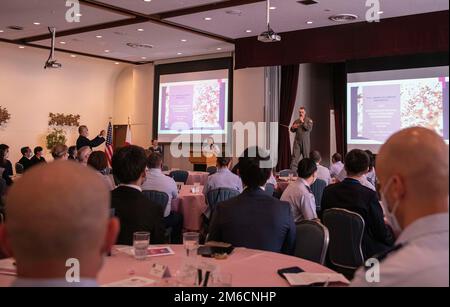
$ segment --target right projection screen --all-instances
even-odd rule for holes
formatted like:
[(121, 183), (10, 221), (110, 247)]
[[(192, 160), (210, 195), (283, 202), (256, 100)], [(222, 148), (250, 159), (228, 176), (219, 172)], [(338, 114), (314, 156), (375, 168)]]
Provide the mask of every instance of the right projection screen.
[(372, 72), (354, 73), (347, 75), (347, 147), (349, 151), (355, 148), (364, 149), (369, 149), (377, 153), (381, 145), (394, 133), (404, 128), (415, 126), (422, 126), (435, 130), (448, 144), (449, 136), (449, 67), (445, 66), (414, 69), (394, 70)]

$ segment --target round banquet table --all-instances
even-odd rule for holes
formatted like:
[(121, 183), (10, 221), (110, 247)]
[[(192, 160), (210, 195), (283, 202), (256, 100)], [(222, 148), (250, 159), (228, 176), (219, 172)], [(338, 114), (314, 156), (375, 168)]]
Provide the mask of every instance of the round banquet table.
[(206, 184), (209, 174), (208, 172), (203, 172), (189, 171), (189, 175), (186, 184), (188, 185), (192, 185), (195, 183), (201, 183), (199, 184), (203, 186)]
[(191, 192), (191, 188), (195, 186), (192, 185), (182, 185), (177, 198), (172, 201), (172, 210), (179, 213), (183, 215), (183, 228), (186, 230), (195, 231), (199, 231), (201, 227), (203, 219), (203, 215), (208, 209), (206, 202), (206, 198), (202, 192), (203, 190), (203, 186), (199, 186), (200, 192), (195, 194)]

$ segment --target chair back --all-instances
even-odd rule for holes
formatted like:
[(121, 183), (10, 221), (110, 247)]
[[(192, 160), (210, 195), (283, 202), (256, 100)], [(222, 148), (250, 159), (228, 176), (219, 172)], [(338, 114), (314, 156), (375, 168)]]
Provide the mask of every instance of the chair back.
[(321, 201), (324, 189), (325, 189), (327, 185), (326, 181), (325, 181), (321, 179), (317, 179), (310, 187), (315, 198), (316, 206), (316, 211), (319, 212), (321, 211)]
[(208, 168), (207, 166), (206, 172), (210, 173), (208, 174), (210, 175), (215, 174), (217, 171), (217, 167), (215, 166), (209, 166)]
[(16, 163), (15, 166), (15, 170), (16, 174), (23, 174), (24, 172), (24, 166), (20, 163)]
[(152, 190), (145, 190), (142, 192), (144, 196), (152, 202), (159, 205), (163, 210), (163, 212), (165, 211), (166, 207), (168, 204), (169, 198), (168, 194), (163, 192)]
[(209, 191), (207, 194), (207, 202), (209, 207), (210, 213), (211, 217), (214, 210), (217, 203), (222, 202), (236, 196), (240, 194), (239, 191), (233, 189), (227, 188), (220, 188)]
[(2, 178), (0, 176), (0, 197), (4, 196), (4, 195), (6, 191), (6, 186), (7, 188), (6, 181)]
[(187, 171), (181, 170), (175, 170), (171, 172), (170, 172), (169, 176), (173, 178), (175, 182), (182, 182), (185, 184), (186, 184), (189, 174)]
[(326, 254), (328, 249), (329, 239), (329, 233), (328, 229), (324, 225), (319, 222), (309, 220), (305, 220), (298, 223), (296, 227), (297, 231), (295, 253), (293, 254), (297, 257), (318, 263), (323, 265), (325, 262)]
[(169, 171), (169, 167), (167, 165), (163, 165), (162, 167), (162, 171)]
[(297, 172), (294, 171), (290, 169), (284, 169), (286, 170), (282, 170), (279, 172), (279, 176), (282, 177), (288, 177), (291, 173), (293, 176), (297, 176)]
[(274, 184), (270, 183), (267, 183), (265, 186), (265, 191), (268, 195), (273, 196), (274, 192), (275, 192), (275, 188)]
[(345, 209), (337, 208), (325, 210), (322, 220), (324, 224), (329, 230), (330, 235), (329, 256), (331, 263), (336, 266), (341, 268), (354, 270), (363, 265), (364, 263), (364, 257), (361, 246), (365, 225), (363, 218), (358, 214)]

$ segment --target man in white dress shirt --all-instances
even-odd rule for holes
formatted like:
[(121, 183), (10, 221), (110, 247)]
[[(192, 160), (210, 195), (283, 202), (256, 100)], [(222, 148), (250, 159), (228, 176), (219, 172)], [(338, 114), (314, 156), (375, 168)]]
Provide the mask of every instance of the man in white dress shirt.
[(225, 157), (218, 157), (216, 164), (217, 168), (217, 172), (209, 176), (207, 181), (202, 192), (206, 195), (209, 191), (220, 188), (227, 188), (235, 190), (242, 192), (243, 187), (242, 186), (242, 182), (239, 176), (232, 173), (229, 168), (231, 163), (231, 158)]
[(328, 186), (331, 182), (331, 178), (330, 171), (327, 167), (321, 165), (322, 158), (320, 152), (318, 151), (314, 151), (310, 153), (310, 158), (313, 159), (317, 166), (317, 179), (320, 179), (326, 182)]
[(366, 273), (364, 267), (358, 271), (352, 283), (353, 286), (432, 286), (449, 287), (449, 217), (448, 210), (449, 188), (449, 153), (448, 146), (443, 142), (442, 138), (433, 131), (423, 128), (409, 128), (394, 134), (380, 150), (377, 163), (377, 170), (381, 193), (386, 216), (395, 232), (400, 233), (395, 246), (390, 252), (378, 257), (381, 262), (379, 282), (371, 282), (366, 279)]
[(178, 191), (176, 183), (173, 178), (167, 176), (162, 173), (162, 163), (163, 159), (162, 155), (154, 151), (148, 158), (146, 173), (146, 178), (141, 187), (143, 191), (152, 190), (166, 193), (169, 196), (167, 204), (164, 211), (164, 217), (165, 227), (172, 227), (172, 243), (177, 244), (182, 242), (181, 235), (182, 237), (183, 216), (175, 212), (171, 212), (171, 206), (172, 200), (178, 198)]
[[(24, 287), (57, 287), (80, 286), (84, 287), (97, 285), (96, 278), (103, 264), (105, 257), (115, 242), (119, 229), (119, 221), (115, 218), (110, 218), (110, 192), (94, 170), (84, 167), (79, 164), (65, 161), (57, 161), (53, 163), (35, 166), (25, 173), (23, 177), (12, 186), (8, 196), (6, 210), (8, 217), (5, 224), (0, 226), (0, 244), (10, 256), (14, 257), (17, 268), (17, 279), (11, 286)], [(79, 282), (71, 282), (66, 279), (66, 274), (70, 268), (65, 265), (68, 259), (77, 259), (80, 270)]]
[(344, 169), (344, 165), (342, 161), (342, 155), (338, 153), (334, 153), (332, 157), (332, 164), (330, 167), (330, 174), (332, 178), (336, 178), (340, 172)]
[(313, 159), (305, 158), (300, 161), (297, 168), (298, 178), (295, 182), (290, 183), (281, 196), (280, 200), (289, 202), (294, 220), (297, 223), (303, 220), (312, 220), (317, 219), (316, 205), (315, 198), (310, 187), (317, 178), (317, 166)]

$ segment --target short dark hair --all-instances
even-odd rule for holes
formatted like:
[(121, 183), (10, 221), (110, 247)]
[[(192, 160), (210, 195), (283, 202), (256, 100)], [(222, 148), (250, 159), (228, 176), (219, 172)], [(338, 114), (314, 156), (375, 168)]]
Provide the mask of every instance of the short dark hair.
[(362, 150), (358, 149), (355, 149), (346, 154), (344, 165), (348, 175), (360, 175), (366, 172), (369, 168), (370, 163), (370, 159), (367, 153)]
[(68, 149), (68, 153), (70, 156), (74, 156), (76, 150), (77, 150), (76, 146), (70, 146)]
[(320, 162), (322, 158), (320, 152), (316, 150), (310, 153), (310, 158), (316, 162), (317, 163), (319, 163)]
[(338, 153), (335, 153), (334, 155), (333, 153), (332, 160), (336, 162), (342, 161), (342, 155)]
[(217, 157), (217, 165), (221, 166), (219, 167), (224, 167), (228, 165), (231, 161), (231, 158), (229, 157)]
[(114, 153), (112, 160), (112, 164), (113, 172), (119, 181), (125, 184), (138, 180), (141, 175), (145, 170), (147, 162), (144, 149), (141, 147), (133, 145), (129, 145), (121, 148)]
[(148, 158), (147, 163), (147, 167), (152, 169), (153, 168), (160, 168), (162, 163), (162, 157), (159, 153), (155, 152), (152, 152)]
[(371, 152), (373, 151), (367, 150), (365, 150), (365, 151), (369, 157), (370, 161), (369, 166), (369, 171), (372, 171), (373, 167), (374, 169), (375, 163), (375, 155)]
[(304, 158), (298, 163), (298, 167), (297, 172), (299, 177), (305, 179), (309, 178), (310, 177), (317, 171), (317, 167), (316, 163), (313, 159), (309, 158)]
[(21, 150), (21, 154), (24, 155), (29, 151), (27, 150), (31, 150), (30, 147), (26, 146), (27, 147), (22, 147)]
[(80, 126), (79, 126), (78, 130), (79, 134), (81, 134), (84, 128), (85, 129), (86, 128), (87, 130), (87, 126), (86, 125), (82, 125)]
[(250, 188), (256, 188), (262, 186), (264, 186), (271, 174), (272, 167), (264, 168), (260, 168), (260, 162), (266, 161), (270, 161), (270, 156), (263, 157), (259, 154), (264, 151), (257, 147), (251, 147), (246, 149), (239, 159), (239, 174), (244, 185)]
[(95, 151), (90, 154), (90, 155), (87, 162), (87, 165), (89, 165), (98, 171), (101, 171), (107, 168), (108, 166), (107, 156), (106, 156), (105, 152), (101, 151)]
[(38, 146), (34, 148), (34, 154), (36, 155), (38, 153), (43, 151), (43, 148), (40, 146)]

